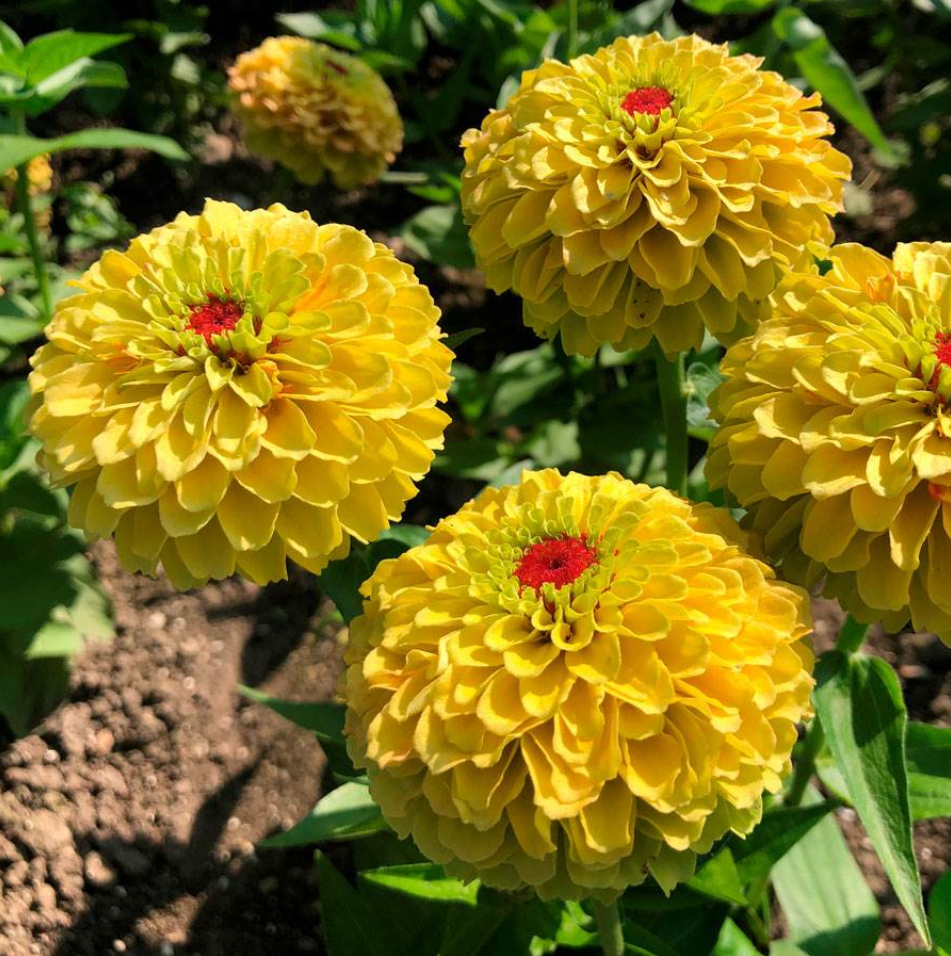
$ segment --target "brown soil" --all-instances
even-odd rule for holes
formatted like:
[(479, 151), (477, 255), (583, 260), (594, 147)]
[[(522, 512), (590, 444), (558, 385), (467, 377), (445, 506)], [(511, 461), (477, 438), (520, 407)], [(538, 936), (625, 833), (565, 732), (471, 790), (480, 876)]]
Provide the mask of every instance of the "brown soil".
[(183, 953), (207, 956), (319, 953), (319, 913), (307, 852), (254, 851), (256, 840), (295, 823), (317, 800), (325, 758), (314, 739), (260, 706), (247, 703), (234, 690), (239, 681), (291, 699), (332, 697), (341, 665), (335, 628), (326, 626), (313, 583), (304, 576), (290, 584), (261, 589), (233, 579), (183, 596), (162, 583), (119, 572), (111, 546), (98, 546), (94, 557), (115, 605), (119, 635), (111, 646), (91, 647), (77, 662), (69, 698), (34, 735), (16, 742), (0, 755), (0, 950), (3, 956), (102, 956), (112, 952), (160, 956)]

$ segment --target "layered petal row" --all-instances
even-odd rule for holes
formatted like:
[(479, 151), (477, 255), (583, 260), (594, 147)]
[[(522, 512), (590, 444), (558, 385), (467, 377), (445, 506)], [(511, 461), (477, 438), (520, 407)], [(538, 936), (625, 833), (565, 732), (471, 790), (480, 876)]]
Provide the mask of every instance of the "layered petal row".
[(619, 350), (644, 347), (654, 337), (668, 355), (700, 345), (705, 327), (724, 342), (748, 331), (783, 270), (804, 262), (833, 242), (829, 216), (841, 210), (841, 189), (852, 164), (825, 139), (833, 130), (816, 94), (806, 97), (775, 73), (758, 70), (761, 60), (748, 55), (730, 56), (726, 45), (713, 45), (693, 35), (668, 41), (656, 34), (618, 39), (606, 48), (566, 63), (550, 60), (523, 75), (519, 88), (504, 108), (490, 112), (479, 129), (466, 132), (462, 201), (477, 259), (492, 290), (513, 290), (523, 298), (524, 321), (546, 339), (560, 333), (567, 351), (590, 355), (604, 342)]
[(272, 158), (290, 170), (304, 184), (315, 184), (328, 175), (337, 187), (345, 190), (376, 181), (394, 160), (402, 147), (404, 128), (391, 92), (382, 78), (369, 65), (338, 50), (304, 38), (284, 36), (268, 38), (260, 46), (239, 56), (229, 71), (229, 87), (234, 95), (235, 111), (243, 123), (247, 145), (253, 152)]
[(487, 490), (457, 513), (439, 523), (426, 543), (380, 564), (364, 588), (364, 613), (353, 621), (342, 690), (348, 705), (346, 729), (351, 757), (369, 776), (371, 793), (392, 827), (453, 874), (504, 889), (532, 886), (544, 898), (613, 897), (651, 873), (667, 891), (692, 874), (696, 858), (728, 831), (745, 835), (761, 817), (763, 792), (776, 792), (789, 766), (798, 721), (809, 714), (812, 656), (803, 638), (810, 630), (808, 598), (799, 588), (778, 582), (769, 568), (746, 551), (746, 537), (727, 512), (611, 475), (592, 477), (548, 471), (524, 474), (519, 486)]
[(748, 512), (747, 525), (763, 534), (767, 552), (784, 577), (810, 586), (824, 580), (825, 591), (863, 622), (882, 620), (894, 632), (911, 620), (915, 629), (935, 632), (951, 643), (951, 594), (947, 577), (951, 558), (951, 242), (899, 244), (891, 260), (857, 244), (834, 246), (828, 274), (790, 276), (776, 293), (773, 317), (728, 351), (721, 367), (728, 380), (712, 395), (711, 408), (721, 427), (714, 437), (706, 471), (712, 487), (726, 489)]
[(185, 588), (238, 572), (261, 583), (286, 577), (287, 558), (315, 572), (349, 550), (350, 540), (371, 541), (400, 516), (439, 447), (449, 418), (436, 404), (446, 398), (452, 353), (441, 341), (438, 309), (410, 266), (397, 260), (388, 248), (350, 226), (317, 223), (280, 205), (248, 212), (230, 204), (208, 200), (200, 216), (181, 214), (172, 222), (134, 240), (124, 252), (109, 251), (76, 282), (79, 293), (61, 300), (31, 363), (32, 431), (42, 444), (40, 459), (57, 486), (72, 488), (69, 519), (92, 537), (113, 537), (126, 568), (153, 574), (160, 563), (175, 586)]

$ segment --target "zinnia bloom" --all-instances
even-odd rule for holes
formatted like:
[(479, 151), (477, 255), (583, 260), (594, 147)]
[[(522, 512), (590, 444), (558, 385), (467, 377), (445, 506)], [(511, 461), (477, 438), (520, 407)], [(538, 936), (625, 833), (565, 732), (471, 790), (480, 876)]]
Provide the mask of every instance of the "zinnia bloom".
[(244, 123), (247, 146), (256, 153), (272, 158), (292, 171), (301, 182), (310, 185), (321, 181), (327, 173), (338, 188), (348, 189), (377, 180), (402, 149), (403, 127), (393, 96), (383, 79), (367, 64), (338, 50), (303, 38), (286, 36), (266, 39), (260, 46), (241, 55), (229, 71), (229, 87), (235, 95), (236, 113)]
[(693, 35), (668, 41), (656, 34), (618, 39), (608, 47), (565, 64), (551, 60), (523, 75), (521, 85), (504, 109), (489, 112), (480, 129), (466, 132), (462, 200), (477, 258), (493, 291), (513, 290), (523, 298), (524, 322), (546, 339), (560, 332), (566, 351), (590, 356), (604, 342), (619, 350), (642, 348), (655, 336), (668, 356), (700, 344), (705, 327), (723, 341), (735, 338), (759, 315), (758, 304), (772, 291), (782, 271), (825, 249), (834, 239), (828, 217), (841, 209), (841, 182), (850, 176), (851, 162), (824, 139), (833, 129), (816, 94), (806, 97), (775, 73), (758, 70), (761, 58), (729, 55), (727, 45), (713, 45)]
[(348, 551), (351, 537), (369, 542), (399, 516), (441, 443), (448, 416), (435, 405), (446, 397), (452, 353), (440, 342), (439, 311), (409, 265), (353, 227), (315, 222), (280, 205), (248, 212), (228, 203), (208, 201), (200, 216), (185, 215), (134, 240), (125, 252), (109, 251), (76, 282), (81, 293), (61, 300), (46, 331), (48, 340), (33, 357), (31, 432), (42, 442), (41, 460), (58, 486), (72, 486), (69, 521), (94, 537), (113, 535), (124, 566), (153, 574), (159, 562), (180, 589), (239, 572), (260, 583), (286, 577), (287, 557), (315, 572)]
[(916, 629), (935, 631), (951, 644), (951, 536), (951, 242), (899, 244), (891, 260), (853, 243), (833, 248), (829, 274), (791, 276), (776, 293), (773, 317), (729, 350), (721, 366), (728, 379), (712, 396), (712, 411), (722, 426), (713, 439), (707, 472), (712, 487), (725, 487), (748, 512), (747, 523), (765, 536), (765, 548), (785, 577), (810, 586), (825, 577), (825, 590), (864, 623), (881, 619), (891, 631), (898, 631), (911, 619)]
[(788, 769), (798, 721), (809, 713), (812, 654), (801, 639), (810, 629), (807, 595), (775, 580), (771, 569), (745, 552), (745, 537), (727, 511), (609, 475), (597, 478), (548, 470), (524, 474), (520, 486), (490, 489), (437, 526), (426, 543), (380, 565), (364, 587), (365, 612), (352, 623), (344, 685), (350, 753), (356, 765), (368, 769), (371, 793), (394, 829), (454, 875), (506, 889), (533, 886), (543, 898), (613, 897), (652, 874), (667, 891), (692, 874), (696, 857), (727, 831), (745, 835), (760, 818), (763, 791), (775, 792)]

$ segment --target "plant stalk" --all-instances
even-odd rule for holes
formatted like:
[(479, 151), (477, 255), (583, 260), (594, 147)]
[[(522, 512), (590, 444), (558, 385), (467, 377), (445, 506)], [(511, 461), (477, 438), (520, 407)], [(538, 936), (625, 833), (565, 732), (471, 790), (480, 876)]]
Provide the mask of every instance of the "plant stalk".
[(625, 948), (620, 915), (616, 900), (609, 904), (603, 904), (592, 899), (595, 920), (603, 951), (606, 956), (623, 956)]
[(16, 168), (17, 173), (16, 188), (17, 206), (24, 219), (24, 224), (42, 306), (44, 317), (48, 322), (52, 313), (52, 300), (47, 266), (36, 225), (29, 188), (28, 164), (24, 163)]
[(568, 12), (568, 18), (566, 42), (566, 50), (567, 58), (570, 59), (576, 55), (577, 46), (578, 24), (578, 0), (568, 0), (567, 4)]
[(655, 356), (666, 438), (666, 455), (667, 487), (678, 495), (686, 496), (688, 459), (687, 396), (685, 388), (684, 363), (683, 355), (679, 354), (674, 361), (668, 361), (655, 343)]
[[(825, 741), (824, 732), (816, 716), (810, 725), (803, 743), (801, 756), (797, 763), (791, 785), (783, 803), (787, 806), (797, 806), (801, 801), (806, 788), (814, 773), (817, 758)], [(849, 657), (861, 648), (870, 626), (856, 622), (852, 615), (848, 615), (841, 628), (837, 639), (836, 650)]]

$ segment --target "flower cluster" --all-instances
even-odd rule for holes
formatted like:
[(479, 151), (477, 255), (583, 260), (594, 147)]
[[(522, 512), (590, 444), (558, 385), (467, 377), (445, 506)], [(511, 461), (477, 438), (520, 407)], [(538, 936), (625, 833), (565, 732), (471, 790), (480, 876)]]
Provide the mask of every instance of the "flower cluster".
[(811, 585), (824, 576), (826, 591), (862, 622), (881, 620), (895, 632), (911, 619), (916, 629), (934, 631), (951, 643), (951, 597), (945, 576), (951, 557), (951, 242), (899, 244), (891, 260), (859, 245), (839, 245), (831, 252), (832, 268), (826, 275), (792, 275), (776, 294), (772, 316), (750, 337), (730, 348), (721, 367), (728, 380), (712, 396), (712, 411), (721, 425), (713, 440), (707, 471), (711, 486), (726, 488), (748, 512), (749, 526), (763, 533), (766, 549), (785, 577)]
[(348, 189), (377, 180), (402, 149), (403, 126), (391, 92), (378, 73), (358, 59), (327, 46), (300, 37), (271, 37), (258, 47), (239, 56), (229, 71), (229, 86), (235, 97), (235, 109), (245, 128), (245, 137), (249, 148), (288, 167), (303, 184), (317, 184), (327, 173), (338, 188)]
[(208, 201), (200, 216), (181, 214), (172, 222), (134, 240), (125, 252), (109, 251), (75, 283), (81, 293), (61, 300), (46, 333), (48, 341), (33, 356), (31, 429), (42, 444), (41, 459), (56, 485), (72, 487), (69, 521), (93, 536), (114, 535), (121, 561), (129, 568), (154, 574), (159, 561), (175, 586), (186, 588), (238, 572), (261, 583), (284, 577), (288, 558), (315, 572), (348, 551), (351, 537), (368, 542), (399, 517), (441, 443), (448, 416), (435, 406), (446, 397), (452, 353), (440, 340), (439, 311), (409, 265), (353, 227), (315, 222), (280, 205), (247, 213), (229, 203)]
[(851, 163), (824, 138), (833, 130), (816, 94), (806, 97), (775, 73), (757, 69), (761, 61), (748, 55), (730, 57), (727, 48), (690, 35), (669, 41), (653, 35), (617, 39), (612, 45), (566, 64), (552, 60), (524, 74), (520, 86), (505, 108), (490, 112), (479, 129), (466, 132), (462, 200), (478, 262), (494, 291), (512, 289), (523, 299), (524, 321), (546, 339), (559, 333), (567, 351), (591, 356), (602, 342), (621, 350), (644, 347), (654, 337), (668, 355), (699, 345), (705, 328), (726, 342), (746, 331), (783, 271), (807, 262), (834, 239), (828, 217), (840, 209), (842, 181), (850, 175)]
[(801, 639), (810, 629), (806, 593), (776, 581), (770, 569), (745, 551), (746, 537), (725, 510), (690, 504), (667, 491), (634, 484), (614, 474), (598, 478), (548, 471), (524, 474), (520, 486), (490, 489), (436, 527), (427, 543), (381, 564), (364, 587), (364, 613), (352, 623), (344, 682), (350, 755), (369, 775), (371, 792), (391, 825), (450, 873), (507, 889), (531, 885), (543, 897), (612, 896), (652, 874), (666, 890), (692, 874), (696, 858), (729, 830), (743, 835), (759, 821), (764, 791), (776, 792), (789, 765), (798, 720), (809, 715), (812, 655)]

